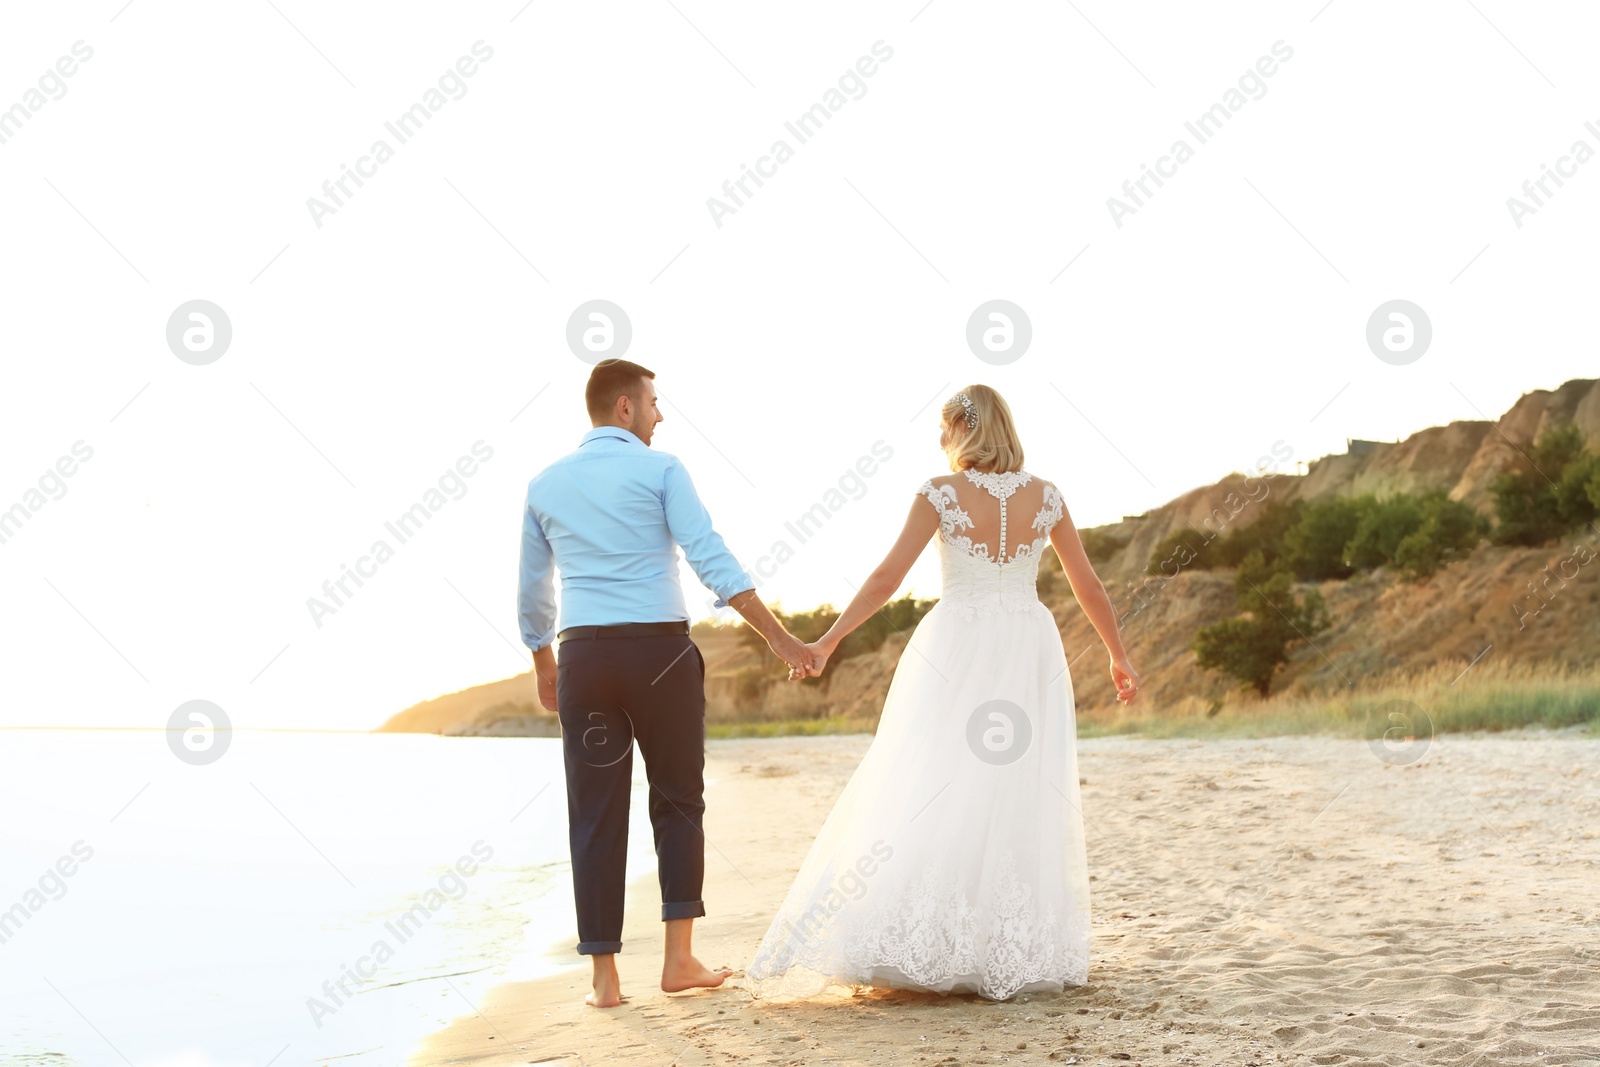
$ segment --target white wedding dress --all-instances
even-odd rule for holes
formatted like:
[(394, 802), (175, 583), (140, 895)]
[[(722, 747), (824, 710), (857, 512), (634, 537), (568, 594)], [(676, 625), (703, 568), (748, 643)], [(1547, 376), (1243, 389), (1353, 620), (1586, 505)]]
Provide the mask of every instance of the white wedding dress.
[[(993, 999), (1087, 983), (1090, 902), (1075, 742), (1074, 696), (1060, 634), (1036, 590), (1039, 559), (1064, 508), (1057, 488), (1022, 471), (998, 474), (966, 472), (925, 482), (919, 491), (939, 513), (942, 597), (916, 627), (893, 675), (875, 738), (822, 827), (745, 975), (754, 995), (813, 995), (831, 986), (875, 985), (943, 992), (971, 992)], [(1012, 549), (1005, 526), (1011, 509), (1031, 518), (1030, 536)]]

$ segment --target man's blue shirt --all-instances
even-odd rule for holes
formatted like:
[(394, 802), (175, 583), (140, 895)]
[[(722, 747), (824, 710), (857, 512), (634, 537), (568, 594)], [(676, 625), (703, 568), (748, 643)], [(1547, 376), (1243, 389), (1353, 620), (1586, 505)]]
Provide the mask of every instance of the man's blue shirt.
[(553, 587), (553, 569), (561, 574), (561, 627), (689, 619), (678, 575), (678, 545), (700, 580), (720, 597), (717, 606), (755, 585), (717, 534), (684, 466), (676, 457), (650, 448), (628, 429), (602, 425), (585, 434), (575, 451), (557, 460), (529, 482), (524, 510), (520, 559), (519, 614), (522, 642), (535, 652), (550, 643), (556, 632), (557, 607)]

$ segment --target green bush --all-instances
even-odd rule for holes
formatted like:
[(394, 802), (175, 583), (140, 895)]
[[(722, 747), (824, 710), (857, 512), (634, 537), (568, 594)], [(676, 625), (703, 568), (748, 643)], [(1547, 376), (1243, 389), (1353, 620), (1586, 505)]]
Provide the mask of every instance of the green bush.
[(1283, 551), (1283, 542), (1286, 531), (1298, 523), (1306, 507), (1305, 501), (1297, 500), (1285, 503), (1281, 498), (1271, 498), (1261, 505), (1261, 513), (1250, 525), (1234, 530), (1216, 540), (1208, 549), (1212, 556), (1211, 565), (1219, 567), (1238, 567), (1252, 551), (1260, 550), (1267, 564), (1276, 563)]
[(1344, 559), (1355, 569), (1365, 570), (1391, 565), (1413, 580), (1429, 576), (1446, 563), (1468, 555), (1488, 531), (1488, 521), (1468, 505), (1450, 499), (1443, 490), (1433, 490), (1419, 495), (1397, 494), (1378, 502), (1367, 496), (1356, 500), (1362, 511), (1354, 533), (1345, 546)]
[(1356, 569), (1347, 559), (1345, 549), (1356, 534), (1365, 511), (1374, 506), (1373, 497), (1367, 496), (1358, 498), (1337, 497), (1308, 504), (1297, 522), (1285, 531), (1282, 543), (1282, 557), (1298, 578), (1309, 581), (1348, 578)]
[(1490, 537), (1496, 544), (1537, 546), (1549, 543), (1575, 527), (1593, 520), (1600, 503), (1590, 491), (1600, 476), (1595, 457), (1585, 451), (1583, 437), (1576, 427), (1570, 423), (1548, 430), (1516, 462), (1513, 468), (1498, 475), (1491, 484), (1498, 521)]
[(1489, 521), (1463, 502), (1450, 500), (1442, 489), (1419, 497), (1419, 512), (1422, 520), (1417, 527), (1400, 540), (1388, 562), (1400, 569), (1409, 579), (1427, 578), (1445, 564), (1469, 555), (1489, 531)]
[(1364, 510), (1354, 532), (1345, 547), (1344, 556), (1354, 568), (1366, 570), (1394, 563), (1400, 543), (1420, 528), (1424, 520), (1423, 511), (1419, 498), (1406, 494), (1395, 494), (1387, 499), (1369, 504)]
[(1288, 649), (1297, 643), (1309, 640), (1330, 626), (1323, 598), (1314, 590), (1307, 590), (1299, 600), (1294, 597), (1292, 576), (1281, 564), (1275, 569), (1265, 563), (1262, 553), (1255, 549), (1242, 568), (1236, 581), (1237, 607), (1245, 616), (1226, 619), (1200, 630), (1193, 645), (1198, 666), (1234, 677), (1243, 689), (1255, 689), (1262, 698), (1268, 697), (1275, 670), (1288, 661)]
[[(1301, 582), (1340, 579), (1382, 566), (1392, 566), (1411, 579), (1428, 576), (1444, 564), (1469, 554), (1489, 531), (1489, 522), (1467, 505), (1450, 499), (1442, 489), (1418, 494), (1396, 493), (1380, 501), (1370, 494), (1357, 497), (1339, 497), (1313, 502), (1267, 502), (1259, 519), (1251, 526), (1235, 531), (1198, 550), (1199, 536), (1180, 530), (1164, 539), (1151, 558), (1152, 570), (1188, 545), (1183, 555), (1196, 557), (1187, 566), (1203, 569), (1226, 567), (1251, 568), (1263, 574), (1286, 570)], [(1586, 467), (1572, 470), (1567, 495), (1588, 500), (1591, 479), (1600, 498), (1600, 473)], [(1569, 508), (1575, 517), (1584, 513), (1576, 502)]]
[(1585, 453), (1584, 455), (1568, 463), (1554, 489), (1558, 513), (1573, 526), (1587, 525), (1600, 517), (1600, 453)]

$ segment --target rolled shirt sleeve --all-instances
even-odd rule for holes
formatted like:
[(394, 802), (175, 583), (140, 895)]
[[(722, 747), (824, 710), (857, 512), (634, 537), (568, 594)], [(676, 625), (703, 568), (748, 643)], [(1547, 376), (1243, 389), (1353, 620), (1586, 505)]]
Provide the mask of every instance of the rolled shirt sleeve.
[(714, 607), (723, 608), (732, 596), (754, 588), (756, 584), (737, 561), (721, 537), (713, 528), (710, 515), (698, 496), (686, 468), (674, 458), (664, 471), (663, 504), (666, 521), (673, 540), (684, 550), (685, 557), (701, 582), (719, 596)]
[(519, 620), (522, 640), (527, 647), (536, 651), (550, 644), (554, 635), (557, 611), (554, 593), (554, 566), (552, 549), (530, 503), (525, 499), (522, 530), (519, 576)]

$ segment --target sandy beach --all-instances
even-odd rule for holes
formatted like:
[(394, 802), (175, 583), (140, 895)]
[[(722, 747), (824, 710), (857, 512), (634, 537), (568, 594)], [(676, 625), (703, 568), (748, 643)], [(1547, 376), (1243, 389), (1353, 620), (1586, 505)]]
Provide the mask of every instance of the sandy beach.
[(1094, 899), (1089, 985), (1003, 1001), (865, 989), (806, 1001), (753, 1001), (742, 974), (822, 820), (871, 740), (861, 736), (711, 742), (708, 753), (707, 916), (696, 925), (696, 952), (703, 962), (737, 971), (723, 989), (675, 995), (660, 993), (661, 929), (654, 876), (632, 886), (620, 971), (627, 1003), (609, 1012), (586, 1007), (587, 966), (541, 981), (502, 985), (416, 1052), (411, 1067), (453, 1064), (900, 1064), (1061, 1063), (1197, 1065), (1600, 1065), (1600, 744), (1575, 731), (1436, 737), (1419, 760), (1387, 763), (1363, 741), (1310, 738), (1214, 741), (1098, 738), (1078, 742)]

